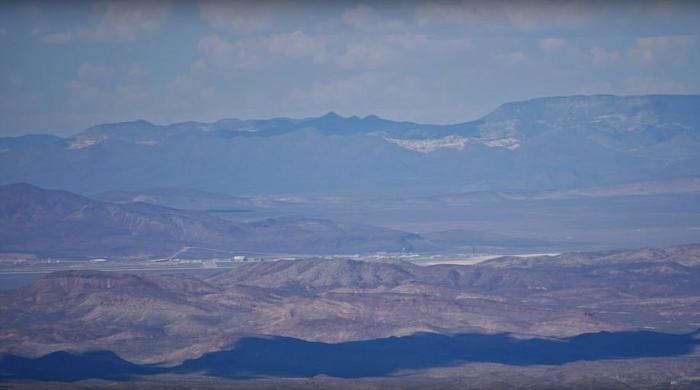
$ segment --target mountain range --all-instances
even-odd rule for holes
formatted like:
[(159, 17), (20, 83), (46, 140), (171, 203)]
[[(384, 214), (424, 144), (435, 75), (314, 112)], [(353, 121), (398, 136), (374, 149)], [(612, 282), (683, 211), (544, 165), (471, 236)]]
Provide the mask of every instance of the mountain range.
[(162, 125), (139, 121), (99, 125), (65, 138), (49, 135), (35, 135), (0, 139), (0, 183), (29, 182), (36, 185), (85, 193), (165, 187), (188, 188), (229, 194), (296, 193), (344, 194), (401, 192), (421, 194), (482, 189), (497, 190), (544, 190), (608, 186), (641, 181), (688, 180), (700, 177), (700, 96), (662, 95), (621, 97), (605, 95), (542, 98), (505, 104), (480, 119), (452, 125), (434, 125), (392, 121), (374, 116), (344, 118), (332, 112), (319, 118), (249, 120), (227, 119), (212, 123), (190, 122)]
[[(182, 275), (146, 274), (71, 270), (48, 274), (26, 287), (0, 293), (0, 352), (32, 357), (58, 351), (109, 350), (128, 360), (143, 363), (176, 363), (212, 352), (229, 350), (250, 337), (284, 336), (317, 343), (345, 343), (364, 340), (370, 350), (377, 342), (400, 352), (401, 337), (428, 332), (436, 337), (424, 348), (437, 348), (439, 353), (466, 353), (479, 345), (502, 345), (508, 339), (548, 339), (567, 337), (596, 332), (647, 331), (688, 334), (700, 327), (699, 295), (700, 245), (673, 248), (563, 254), (558, 256), (527, 259), (498, 258), (473, 266), (447, 265), (420, 266), (402, 261), (368, 262), (346, 259), (311, 259), (236, 264), (232, 269), (204, 278)], [(487, 359), (507, 364), (542, 363), (542, 355), (526, 353), (518, 363), (498, 354)], [(440, 347), (460, 340), (445, 336), (471, 334), (457, 352)], [(637, 345), (633, 353), (644, 355), (658, 346)], [(273, 367), (259, 362), (259, 370)], [(360, 361), (351, 364), (370, 370)], [(421, 342), (407, 336), (405, 342)], [(284, 342), (272, 350), (285, 349)], [(570, 359), (569, 352), (557, 356)], [(586, 344), (594, 350), (600, 346)], [(295, 345), (305, 347), (300, 340)]]
[(198, 258), (229, 257), (236, 253), (261, 252), (269, 254), (299, 254), (358, 253), (382, 251), (423, 251), (437, 248), (418, 234), (361, 224), (339, 223), (324, 219), (282, 216), (238, 222), (218, 217), (202, 211), (181, 210), (142, 202), (115, 203), (95, 200), (65, 191), (43, 189), (29, 184), (0, 185), (0, 252), (30, 253), (46, 257), (63, 256), (78, 258), (167, 258), (176, 255), (187, 258), (189, 250), (196, 249)]

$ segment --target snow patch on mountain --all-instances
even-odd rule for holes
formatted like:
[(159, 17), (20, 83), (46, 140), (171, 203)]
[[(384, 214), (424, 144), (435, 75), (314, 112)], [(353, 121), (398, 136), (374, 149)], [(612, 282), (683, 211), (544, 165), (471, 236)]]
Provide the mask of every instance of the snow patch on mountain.
[(406, 149), (421, 153), (427, 154), (439, 149), (450, 149), (463, 150), (467, 144), (481, 144), (493, 148), (501, 147), (510, 150), (514, 150), (520, 147), (520, 143), (516, 138), (510, 137), (490, 139), (474, 138), (462, 137), (454, 135), (450, 135), (445, 137), (434, 139), (400, 139), (384, 137), (385, 140)]
[(107, 137), (95, 138), (85, 138), (79, 137), (74, 139), (71, 143), (68, 148), (70, 150), (75, 150), (84, 149), (90, 147), (103, 141)]
[(421, 153), (428, 153), (444, 148), (462, 150), (468, 142), (468, 138), (452, 135), (441, 138), (435, 139), (397, 139), (384, 137), (384, 139), (401, 147), (410, 150)]
[(493, 148), (498, 147), (504, 148), (510, 150), (514, 150), (519, 148), (520, 146), (518, 139), (511, 137), (504, 138), (487, 140), (481, 140), (481, 143), (485, 145)]

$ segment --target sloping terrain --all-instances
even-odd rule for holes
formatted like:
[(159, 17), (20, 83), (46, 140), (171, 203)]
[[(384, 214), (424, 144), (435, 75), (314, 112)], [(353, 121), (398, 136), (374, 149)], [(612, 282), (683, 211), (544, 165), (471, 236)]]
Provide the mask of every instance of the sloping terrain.
[(328, 220), (304, 218), (279, 217), (235, 223), (200, 211), (186, 211), (139, 202), (115, 203), (97, 201), (64, 191), (45, 190), (28, 184), (0, 185), (0, 252), (16, 252), (37, 254), (43, 256), (69, 256), (81, 258), (107, 257), (124, 258), (161, 258), (170, 256), (185, 247), (201, 247), (212, 251), (209, 255), (230, 256), (235, 252), (252, 251), (270, 253), (352, 253), (382, 251), (418, 251), (435, 248), (418, 235), (389, 229), (357, 224), (338, 224)]
[(0, 139), (0, 184), (23, 181), (85, 193), (165, 187), (190, 188), (232, 194), (281, 193), (383, 193), (400, 191), (419, 194), (480, 189), (515, 189), (538, 190), (618, 185), (630, 182), (669, 179), (692, 179), (700, 176), (697, 150), (700, 144), (700, 96), (661, 95), (624, 97), (597, 95), (543, 98), (505, 104), (479, 120), (453, 125), (430, 125), (386, 120), (375, 116), (345, 118), (332, 113), (318, 118), (254, 120), (227, 119), (212, 123), (187, 122), (168, 125), (157, 125), (142, 121), (98, 125), (68, 138), (33, 136)]
[(602, 331), (650, 331), (689, 334), (700, 328), (700, 274), (698, 245), (657, 250), (644, 250), (612, 253), (565, 254), (555, 258), (528, 259), (525, 266), (507, 257), (475, 266), (440, 265), (424, 267), (402, 262), (374, 263), (340, 259), (332, 260), (316, 259), (238, 264), (234, 269), (203, 279), (181, 276), (140, 276), (127, 274), (79, 271), (50, 273), (29, 287), (0, 294), (0, 343), (3, 352), (36, 357), (54, 351), (109, 350), (130, 361), (174, 363), (198, 357), (204, 353), (225, 350), (248, 336), (272, 335), (329, 343), (369, 340), (420, 333), (497, 335), (506, 332), (518, 338), (568, 337)]

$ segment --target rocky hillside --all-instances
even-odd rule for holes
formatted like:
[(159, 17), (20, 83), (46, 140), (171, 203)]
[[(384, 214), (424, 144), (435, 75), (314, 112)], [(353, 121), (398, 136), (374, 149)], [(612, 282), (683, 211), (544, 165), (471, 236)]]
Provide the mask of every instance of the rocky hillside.
[(200, 256), (229, 257), (234, 253), (249, 251), (269, 253), (354, 253), (384, 251), (419, 251), (435, 248), (418, 235), (400, 231), (358, 224), (339, 224), (328, 220), (291, 217), (276, 217), (237, 223), (199, 211), (186, 211), (139, 202), (114, 203), (99, 201), (63, 191), (46, 190), (27, 184), (0, 185), (0, 252), (32, 253), (43, 256), (89, 258), (102, 257), (125, 258), (166, 258), (188, 247), (202, 248)]
[(57, 272), (45, 276), (29, 287), (0, 294), (0, 336), (2, 351), (31, 357), (62, 350), (109, 350), (128, 360), (144, 362), (175, 362), (228, 348), (243, 337), (270, 335), (333, 343), (410, 335), (422, 332), (445, 334), (497, 334), (505, 332), (522, 337), (566, 337), (598, 331), (645, 330), (685, 334), (700, 328), (700, 268), (696, 261), (697, 245), (659, 250), (645, 250), (611, 253), (582, 253), (527, 260), (526, 266), (506, 257), (476, 266), (440, 265), (425, 267), (403, 262), (373, 263), (342, 259), (316, 259), (240, 264), (231, 270), (203, 279), (183, 276), (143, 276), (127, 274), (78, 271)]

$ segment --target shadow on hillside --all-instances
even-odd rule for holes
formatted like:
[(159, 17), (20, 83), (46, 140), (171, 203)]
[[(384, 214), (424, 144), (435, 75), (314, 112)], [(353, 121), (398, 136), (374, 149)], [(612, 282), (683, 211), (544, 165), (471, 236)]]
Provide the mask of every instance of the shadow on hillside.
[(0, 381), (14, 379), (27, 379), (43, 381), (49, 381), (72, 382), (85, 379), (101, 379), (117, 381), (126, 381), (137, 375), (146, 375), (167, 372), (164, 368), (134, 364), (122, 359), (111, 351), (95, 351), (78, 354), (74, 354), (62, 351), (58, 351), (38, 358), (28, 358), (12, 355), (5, 355), (0, 358)]
[(209, 353), (199, 358), (187, 361), (176, 369), (180, 373), (201, 372), (222, 377), (253, 377), (258, 376), (309, 377), (321, 374), (347, 378), (384, 376), (403, 369), (416, 369), (448, 366), (466, 362), (492, 362), (513, 365), (559, 365), (570, 362), (584, 360), (622, 359), (646, 357), (675, 356), (690, 353), (700, 340), (694, 339), (692, 334), (678, 335), (650, 332), (624, 332), (616, 333), (602, 332), (561, 339), (540, 339), (518, 340), (506, 334), (470, 334), (448, 335), (425, 333), (408, 336), (332, 344), (305, 341), (297, 339), (280, 337), (243, 339), (232, 350)]
[(0, 360), (0, 375), (6, 379), (24, 379), (62, 381), (68, 382), (91, 378), (114, 380), (128, 380), (135, 376), (163, 373), (202, 374), (228, 378), (248, 378), (264, 376), (281, 377), (309, 377), (321, 374), (337, 377), (349, 378), (386, 376), (403, 369), (417, 369), (448, 366), (469, 362), (492, 362), (513, 365), (558, 365), (581, 360), (624, 359), (648, 357), (678, 356), (690, 353), (700, 342), (697, 338), (699, 330), (691, 334), (677, 335), (643, 331), (639, 332), (594, 333), (559, 339), (516, 339), (506, 334), (469, 334), (447, 335), (424, 333), (408, 336), (332, 344), (281, 337), (255, 337), (242, 339), (230, 350), (208, 353), (199, 358), (186, 361), (173, 369), (132, 364), (107, 351), (93, 352), (76, 355), (63, 352), (56, 352), (40, 358), (32, 359), (7, 355)]

